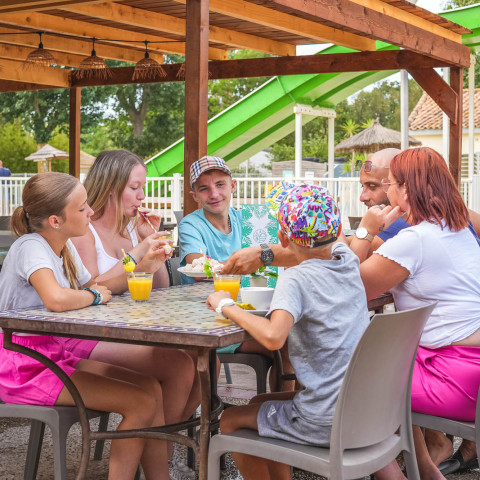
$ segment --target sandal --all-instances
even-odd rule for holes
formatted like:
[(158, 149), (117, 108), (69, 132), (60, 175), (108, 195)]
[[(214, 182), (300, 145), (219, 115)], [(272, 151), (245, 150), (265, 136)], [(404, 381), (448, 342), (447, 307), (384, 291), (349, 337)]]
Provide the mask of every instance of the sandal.
[[(461, 473), (469, 470), (474, 469), (479, 467), (478, 459), (475, 458), (465, 461), (459, 449), (452, 456), (451, 458), (441, 463), (438, 467), (442, 474), (445, 475), (449, 473)], [(458, 462), (458, 465), (455, 469), (455, 467)]]

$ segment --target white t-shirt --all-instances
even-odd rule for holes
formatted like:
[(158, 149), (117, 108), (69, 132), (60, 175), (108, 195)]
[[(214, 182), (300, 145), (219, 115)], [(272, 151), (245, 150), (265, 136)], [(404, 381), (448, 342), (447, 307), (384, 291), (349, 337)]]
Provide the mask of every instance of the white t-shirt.
[(406, 280), (391, 289), (398, 310), (407, 310), (438, 301), (437, 305), (426, 324), (419, 345), (432, 348), (448, 345), (466, 338), (480, 328), (480, 249), (474, 237), (468, 228), (455, 232), (450, 231), (446, 225), (443, 229), (439, 226), (425, 221), (420, 224), (403, 229), (394, 237), (388, 240), (374, 252), (396, 262), (408, 270), (410, 274)]
[[(43, 305), (39, 295), (29, 281), (30, 276), (39, 269), (46, 268), (52, 270), (55, 277), (60, 286), (68, 288), (70, 286), (64, 270), (63, 259), (57, 256), (48, 243), (41, 235), (35, 233), (23, 235), (12, 244), (4, 261), (0, 275), (0, 310), (34, 307)], [(69, 239), (67, 243), (77, 267), (79, 285), (85, 285), (92, 277), (83, 264), (72, 242)]]

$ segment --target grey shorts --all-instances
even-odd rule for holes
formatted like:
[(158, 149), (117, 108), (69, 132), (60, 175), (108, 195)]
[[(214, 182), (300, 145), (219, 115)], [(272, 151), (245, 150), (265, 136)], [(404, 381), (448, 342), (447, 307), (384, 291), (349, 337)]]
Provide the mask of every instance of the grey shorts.
[(329, 446), (332, 424), (321, 425), (308, 422), (297, 414), (293, 400), (273, 400), (264, 402), (260, 407), (257, 417), (258, 429), (260, 436), (275, 438), (301, 444), (325, 447)]

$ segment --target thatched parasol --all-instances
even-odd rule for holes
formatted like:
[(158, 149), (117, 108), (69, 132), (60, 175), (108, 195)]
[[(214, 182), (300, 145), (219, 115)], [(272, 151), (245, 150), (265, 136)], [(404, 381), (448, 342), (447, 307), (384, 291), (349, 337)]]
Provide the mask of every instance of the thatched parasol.
[[(401, 133), (397, 131), (383, 127), (379, 122), (378, 117), (372, 125), (355, 135), (344, 140), (335, 146), (335, 152), (341, 153), (352, 152), (367, 154), (372, 153), (385, 148), (401, 148)], [(409, 135), (409, 146), (418, 146), (422, 143)]]
[(40, 172), (46, 170), (46, 168), (41, 168), (46, 165), (47, 160), (48, 162), (48, 171), (51, 171), (51, 160), (54, 158), (69, 158), (69, 154), (54, 147), (48, 144), (46, 144), (35, 152), (24, 158), (28, 161), (42, 162), (46, 163), (38, 163), (38, 171)]

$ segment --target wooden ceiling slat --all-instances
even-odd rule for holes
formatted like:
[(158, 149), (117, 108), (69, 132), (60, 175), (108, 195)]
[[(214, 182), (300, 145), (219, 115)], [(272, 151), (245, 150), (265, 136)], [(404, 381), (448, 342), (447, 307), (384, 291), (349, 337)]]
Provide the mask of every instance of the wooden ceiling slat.
[[(2, 23), (14, 26), (19, 26), (26, 27), (47, 32), (54, 32), (67, 35), (74, 35), (87, 38), (90, 37), (120, 39), (126, 38), (124, 30), (107, 26), (101, 26), (82, 21), (50, 15), (43, 13), (9, 13), (7, 14), (2, 14), (0, 19)], [(165, 53), (185, 54), (185, 45), (183, 41), (179, 43), (160, 43), (152, 44), (149, 49), (156, 60)], [(168, 41), (171, 39), (151, 35), (139, 34), (135, 32), (129, 32), (128, 39), (134, 41), (143, 42), (144, 40), (155, 41)], [(140, 43), (122, 42), (121, 40), (112, 45), (112, 51), (119, 48), (114, 45), (123, 45), (132, 50), (144, 51), (144, 46)], [(212, 58), (217, 59), (225, 59), (225, 52), (212, 49)], [(142, 57), (135, 53), (136, 60), (133, 58), (129, 61), (137, 61)], [(106, 58), (119, 59), (107, 56)]]
[(415, 26), (355, 3), (349, 0), (257, 0), (253, 2), (285, 11), (358, 34), (379, 40), (435, 58), (446, 60), (457, 66), (468, 67), (470, 63), (470, 50), (461, 44), (439, 36)]
[(2, 0), (0, 4), (0, 13), (9, 12), (15, 12), (24, 11), (37, 10), (61, 6), (68, 4), (79, 3), (91, 3), (98, 0), (23, 0), (25, 1), (17, 0)]
[[(114, 4), (109, 2), (97, 5), (86, 5), (72, 6), (65, 9), (68, 11), (87, 15), (108, 20), (112, 20), (120, 23), (142, 28), (158, 29), (159, 33), (164, 32), (185, 35), (185, 20), (159, 13), (155, 13), (121, 4)], [(252, 49), (278, 55), (295, 55), (295, 47), (280, 42), (221, 28), (211, 26), (209, 34), (210, 41), (222, 44), (227, 44), (234, 48), (245, 48)]]
[[(16, 45), (12, 45), (0, 43), (0, 54), (0, 58), (3, 58), (20, 61), (24, 61), (28, 55), (30, 53), (35, 49)], [(73, 67), (77, 68), (85, 57), (83, 56), (71, 54), (66, 54), (59, 52), (55, 52), (54, 56), (57, 64), (58, 65)], [(0, 37), (0, 42), (2, 41), (1, 35)]]
[[(375, 50), (375, 40), (370, 39), (356, 35), (347, 32), (289, 15), (267, 8), (240, 0), (210, 0), (209, 4), (211, 11), (233, 17), (233, 23), (238, 19), (250, 22), (260, 26), (291, 33), (304, 37), (310, 38), (312, 43), (324, 43), (329, 42), (340, 45), (359, 50)], [(175, 0), (184, 4), (187, 0)]]

